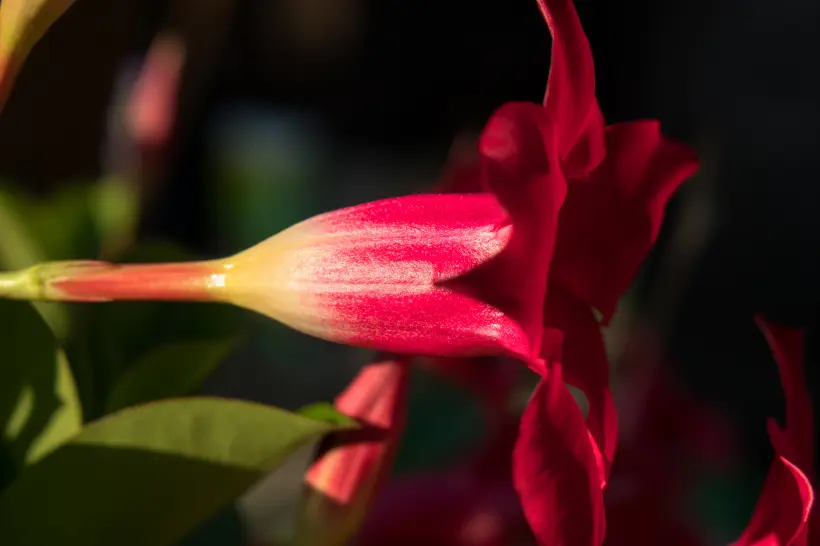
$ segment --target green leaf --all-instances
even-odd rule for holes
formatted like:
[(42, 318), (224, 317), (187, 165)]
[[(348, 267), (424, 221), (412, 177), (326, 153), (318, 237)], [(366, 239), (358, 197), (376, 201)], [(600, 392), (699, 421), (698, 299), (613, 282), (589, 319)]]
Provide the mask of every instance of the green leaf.
[(327, 422), (314, 420), (268, 406), (235, 400), (211, 398), (190, 398), (157, 402), (123, 410), (88, 425), (80, 433), (24, 472), (0, 497), (0, 526), (3, 542), (20, 546), (39, 546), (45, 544), (82, 544), (86, 546), (168, 546), (174, 544), (237, 497), (306, 442), (337, 428)]
[(205, 341), (181, 342), (166, 345), (149, 353), (126, 371), (118, 380), (108, 398), (106, 408), (107, 413), (142, 403), (168, 398), (190, 395), (198, 391), (204, 381), (237, 344), (237, 338), (229, 338)]
[(353, 419), (337, 410), (333, 404), (325, 402), (319, 402), (300, 408), (297, 413), (301, 415), (309, 418), (323, 421), (346, 428), (357, 426), (357, 422)]
[(27, 302), (11, 301), (0, 301), (0, 318), (3, 326), (0, 330), (0, 346), (3, 352), (0, 361), (0, 423), (7, 467), (19, 468), (36, 461), (80, 430), (82, 423), (82, 413), (75, 383), (65, 355), (58, 348), (54, 338), (47, 326)]

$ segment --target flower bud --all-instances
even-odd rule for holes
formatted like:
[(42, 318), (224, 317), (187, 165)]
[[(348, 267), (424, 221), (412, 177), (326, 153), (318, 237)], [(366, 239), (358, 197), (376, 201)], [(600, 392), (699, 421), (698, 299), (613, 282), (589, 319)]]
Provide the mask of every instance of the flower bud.
[(365, 367), (335, 402), (339, 411), (361, 422), (364, 428), (337, 434), (331, 438), (331, 446), (313, 465), (306, 474), (306, 490), (295, 544), (307, 546), (334, 546), (346, 544), (359, 528), (376, 493), (389, 473), (399, 439), (404, 428), (410, 365), (400, 360), (380, 360)]

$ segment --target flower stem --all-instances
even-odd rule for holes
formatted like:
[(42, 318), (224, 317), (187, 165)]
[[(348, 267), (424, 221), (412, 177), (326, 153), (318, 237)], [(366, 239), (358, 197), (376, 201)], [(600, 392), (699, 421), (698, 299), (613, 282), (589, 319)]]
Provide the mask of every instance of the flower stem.
[(74, 301), (97, 302), (117, 300), (169, 301), (173, 300), (196, 301), (214, 301), (224, 283), (224, 267), (218, 262), (204, 261), (200, 262), (117, 265), (100, 261), (67, 261), (42, 263), (24, 270), (0, 273), (0, 298), (51, 301)]

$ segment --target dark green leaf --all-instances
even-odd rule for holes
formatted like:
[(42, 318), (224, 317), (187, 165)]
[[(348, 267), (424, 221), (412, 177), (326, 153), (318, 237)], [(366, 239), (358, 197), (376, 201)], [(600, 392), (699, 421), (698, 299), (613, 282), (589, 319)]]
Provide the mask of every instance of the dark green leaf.
[(39, 546), (45, 544), (82, 544), (86, 546), (168, 546), (174, 544), (236, 498), (294, 451), (307, 442), (335, 429), (333, 425), (267, 406), (235, 400), (208, 398), (190, 398), (151, 403), (117, 412), (85, 427), (80, 433), (24, 472), (0, 497), (0, 526), (3, 542), (17, 546)]
[(82, 412), (70, 368), (64, 354), (58, 348), (51, 332), (29, 303), (0, 300), (0, 347), (2, 351), (0, 358), (0, 424), (4, 446), (0, 449), (7, 473), (12, 468), (20, 468), (37, 460), (78, 431), (82, 423)]
[(107, 413), (138, 404), (168, 398), (193, 394), (199, 390), (203, 382), (236, 345), (237, 338), (228, 338), (215, 340), (172, 343), (155, 350), (139, 360), (119, 378), (108, 398), (106, 408)]

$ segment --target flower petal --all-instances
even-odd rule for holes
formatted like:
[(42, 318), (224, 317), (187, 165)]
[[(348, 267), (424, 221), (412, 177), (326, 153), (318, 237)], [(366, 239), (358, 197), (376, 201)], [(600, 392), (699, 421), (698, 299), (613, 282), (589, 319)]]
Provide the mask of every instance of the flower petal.
[(546, 281), (553, 250), (558, 216), (566, 190), (566, 182), (557, 159), (557, 151), (551, 123), (541, 106), (528, 103), (508, 103), (497, 110), (489, 120), (480, 138), (479, 147), (483, 180), (507, 212), (514, 227), (510, 241), (500, 254), (453, 284), (456, 289), (474, 293), (515, 319), (527, 334), (534, 354), (538, 350), (543, 329), (542, 320), (542, 307), (546, 289)]
[(448, 283), (497, 256), (506, 246), (513, 231), (503, 210), (491, 195), (419, 195), (388, 199), (343, 209), (309, 219), (228, 260), (232, 269), (224, 281), (228, 300), (270, 316), (298, 330), (328, 340), (390, 352), (448, 356), (469, 356), (496, 354), (529, 358), (529, 342), (514, 317), (472, 294), (450, 289)]
[(552, 282), (560, 283), (577, 297), (603, 314), (605, 323), (609, 321), (621, 296), (630, 285), (639, 267), (648, 254), (658, 235), (666, 204), (677, 187), (697, 170), (697, 158), (691, 149), (662, 137), (657, 122), (641, 121), (612, 125), (606, 129), (606, 158), (592, 174), (588, 183), (570, 184), (562, 211), (552, 270)]
[[(604, 486), (609, 475), (616, 448), (618, 429), (617, 414), (609, 386), (609, 365), (599, 324), (590, 307), (564, 291), (559, 287), (552, 288), (547, 296), (544, 316), (545, 325), (564, 331), (563, 354), (562, 359), (566, 381), (584, 392), (589, 404), (587, 423), (590, 433), (601, 452), (602, 462), (601, 482)], [(545, 346), (542, 350), (542, 358), (549, 359), (551, 355), (544, 352)]]
[(538, 385), (522, 417), (520, 433), (513, 455), (513, 479), (526, 516), (540, 544), (544, 546), (601, 546), (605, 531), (605, 518), (602, 494), (594, 453), (581, 412), (562, 380), (560, 363), (552, 363), (549, 372)]
[(808, 538), (808, 522), (814, 500), (814, 494), (810, 480), (813, 461), (813, 418), (811, 405), (808, 401), (803, 374), (802, 332), (771, 324), (758, 316), (757, 321), (769, 343), (778, 365), (786, 397), (786, 426), (782, 429), (771, 419), (768, 424), (769, 435), (777, 456), (770, 469), (748, 526), (733, 546), (806, 546)]
[(409, 364), (402, 360), (376, 360), (364, 368), (337, 399), (335, 405), (339, 411), (360, 421), (364, 428), (337, 434), (332, 440), (330, 448), (313, 464), (306, 474), (306, 491), (303, 502), (297, 543), (324, 546), (346, 544), (362, 522), (369, 506), (390, 470), (399, 439), (404, 429), (406, 409), (406, 400), (409, 383)]
[(807, 477), (798, 467), (782, 456), (778, 456), (773, 462), (749, 524), (739, 539), (731, 546), (807, 546), (807, 523), (814, 500), (812, 485)]
[(545, 107), (556, 126), (560, 155), (562, 159), (567, 157), (586, 130), (588, 124), (595, 126), (600, 133), (604, 125), (595, 119), (600, 115), (595, 97), (595, 76), (593, 59), (590, 47), (573, 4), (572, 0), (538, 0), (538, 5), (550, 30), (553, 41), (552, 45), (550, 71), (544, 102)]
[(792, 451), (783, 454), (809, 473), (809, 477), (814, 478), (810, 471), (814, 463), (814, 425), (812, 401), (806, 386), (803, 360), (804, 330), (791, 328), (766, 321), (761, 317), (757, 317), (758, 326), (764, 335), (777, 363), (785, 395), (786, 409), (786, 433)]

